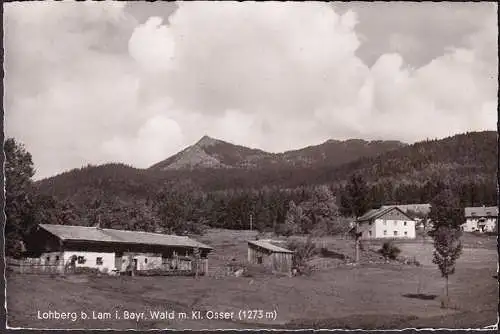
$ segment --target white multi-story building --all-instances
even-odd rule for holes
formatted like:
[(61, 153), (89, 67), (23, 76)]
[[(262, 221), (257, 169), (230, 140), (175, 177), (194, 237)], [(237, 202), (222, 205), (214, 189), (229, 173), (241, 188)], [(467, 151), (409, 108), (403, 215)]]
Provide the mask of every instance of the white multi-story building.
[(411, 218), (399, 208), (395, 206), (389, 206), (371, 210), (358, 219), (358, 231), (361, 235), (361, 239), (390, 238), (405, 238), (414, 239), (416, 236), (415, 221)]
[(465, 207), (465, 214), (466, 222), (462, 226), (463, 231), (468, 232), (473, 232), (477, 231), (482, 232), (493, 232), (495, 231), (498, 215), (498, 207)]

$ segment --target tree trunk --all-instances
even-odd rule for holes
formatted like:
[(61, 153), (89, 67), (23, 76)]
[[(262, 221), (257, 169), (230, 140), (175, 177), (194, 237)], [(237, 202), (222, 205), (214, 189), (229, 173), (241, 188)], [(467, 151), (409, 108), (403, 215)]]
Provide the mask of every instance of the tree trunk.
[(355, 231), (355, 263), (359, 263), (359, 244), (358, 227), (358, 222), (356, 222)]
[(448, 276), (446, 276), (446, 298), (448, 302), (449, 296), (448, 281)]

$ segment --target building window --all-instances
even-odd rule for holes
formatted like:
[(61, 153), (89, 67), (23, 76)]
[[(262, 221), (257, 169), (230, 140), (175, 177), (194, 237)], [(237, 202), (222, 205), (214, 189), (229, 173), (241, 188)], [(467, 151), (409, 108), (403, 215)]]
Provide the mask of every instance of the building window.
[(103, 263), (103, 258), (101, 257), (97, 257), (96, 260), (96, 265), (102, 265)]
[(398, 231), (394, 231), (393, 233), (395, 237), (396, 236), (398, 235)]
[(387, 230), (384, 230), (383, 233), (385, 235), (387, 235)]
[(85, 258), (82, 256), (78, 256), (77, 261), (78, 264), (84, 264), (85, 262)]
[(148, 261), (148, 259), (146, 257), (144, 260), (144, 263), (147, 263)]
[(407, 232), (405, 230), (404, 235), (407, 236)]
[(262, 264), (263, 263), (263, 259), (262, 256), (258, 256), (257, 258), (257, 262), (258, 264)]
[(372, 231), (370, 231), (368, 232), (370, 237), (372, 236)]
[(50, 256), (47, 256), (46, 259), (47, 262), (50, 262)]
[(405, 226), (407, 226), (407, 222), (405, 220), (403, 224)]
[(57, 261), (59, 261), (60, 257), (58, 256), (56, 256), (55, 259)]

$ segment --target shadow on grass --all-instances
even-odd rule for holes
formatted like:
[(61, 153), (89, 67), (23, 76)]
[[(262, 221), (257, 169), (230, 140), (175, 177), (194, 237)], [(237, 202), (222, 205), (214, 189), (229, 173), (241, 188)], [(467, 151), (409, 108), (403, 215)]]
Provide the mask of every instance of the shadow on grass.
[(434, 300), (437, 296), (438, 295), (426, 294), (418, 293), (420, 294), (403, 294), (404, 297), (408, 298), (424, 300)]
[(327, 248), (322, 248), (320, 254), (321, 252), (321, 256), (325, 258), (331, 258), (345, 260), (346, 258), (347, 257), (343, 254), (331, 250), (325, 249)]

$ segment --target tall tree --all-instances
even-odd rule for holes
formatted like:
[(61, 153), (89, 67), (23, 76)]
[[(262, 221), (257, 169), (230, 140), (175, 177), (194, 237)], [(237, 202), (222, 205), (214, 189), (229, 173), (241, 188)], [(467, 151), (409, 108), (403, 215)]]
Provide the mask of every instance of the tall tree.
[(30, 229), (33, 222), (32, 216), (32, 201), (31, 196), (33, 183), (32, 178), (35, 172), (33, 167), (32, 156), (21, 143), (16, 142), (13, 138), (9, 138), (4, 142), (5, 162), (5, 208), (6, 216), (5, 237), (6, 243), (5, 247), (7, 256), (19, 257), (23, 250), (23, 240), (27, 233)]
[(298, 234), (302, 233), (302, 228), (303, 222), (306, 218), (303, 211), (302, 207), (300, 205), (296, 205), (294, 201), (290, 201), (283, 228), (279, 231), (281, 234), (288, 235)]
[(367, 212), (370, 207), (369, 190), (366, 182), (363, 176), (359, 174), (352, 174), (341, 196), (341, 203), (342, 211), (346, 214), (355, 217), (355, 227), (354, 231), (355, 243), (355, 258), (356, 262), (359, 262), (359, 245), (361, 234), (359, 231), (359, 224), (358, 220), (363, 214)]
[(312, 194), (311, 199), (301, 204), (304, 208), (306, 214), (309, 218), (311, 222), (311, 228), (316, 234), (325, 235), (330, 235), (341, 234), (342, 232), (346, 232), (349, 226), (341, 219), (339, 209), (336, 203), (336, 199), (331, 190), (326, 185), (314, 187)]
[(448, 188), (444, 188), (431, 200), (431, 208), (429, 214), (429, 218), (433, 225), (433, 229), (431, 232), (432, 235), (440, 226), (445, 226), (456, 229), (460, 229), (461, 226), (465, 221), (464, 209), (461, 207), (459, 198), (453, 194), (453, 192)]

